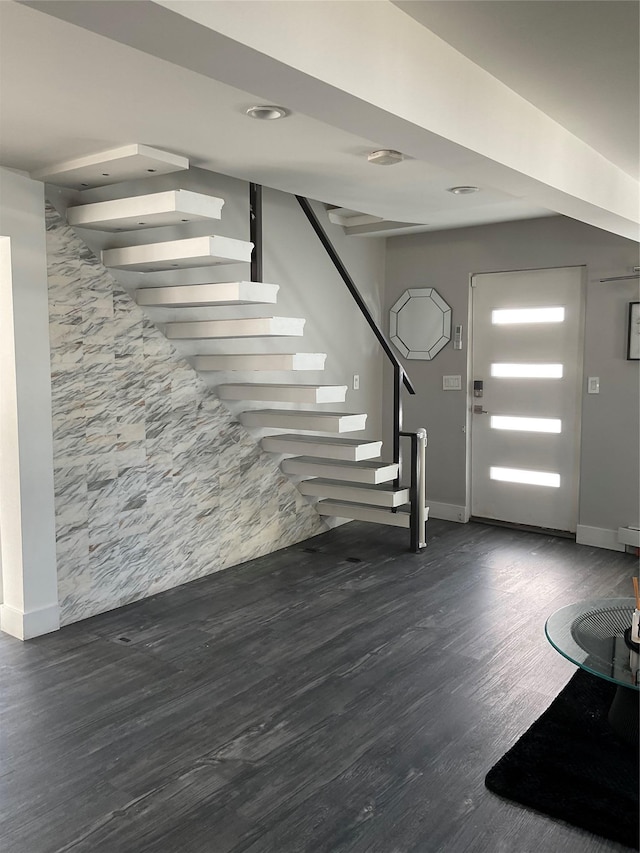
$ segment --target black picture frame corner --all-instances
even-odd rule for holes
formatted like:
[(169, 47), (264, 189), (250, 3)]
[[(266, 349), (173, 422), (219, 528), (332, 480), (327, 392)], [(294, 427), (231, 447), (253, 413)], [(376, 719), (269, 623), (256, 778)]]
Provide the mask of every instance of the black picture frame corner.
[(636, 361), (640, 361), (640, 301), (631, 301), (628, 306), (627, 352), (627, 360)]

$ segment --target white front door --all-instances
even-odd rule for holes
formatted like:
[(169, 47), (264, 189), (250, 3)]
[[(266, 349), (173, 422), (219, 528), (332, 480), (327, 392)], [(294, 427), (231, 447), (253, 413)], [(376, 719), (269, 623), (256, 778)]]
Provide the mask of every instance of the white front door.
[(475, 275), (472, 280), (473, 319), (472, 368), (475, 389), (472, 396), (471, 481), (471, 516), (575, 533), (577, 520), (583, 325), (583, 267)]

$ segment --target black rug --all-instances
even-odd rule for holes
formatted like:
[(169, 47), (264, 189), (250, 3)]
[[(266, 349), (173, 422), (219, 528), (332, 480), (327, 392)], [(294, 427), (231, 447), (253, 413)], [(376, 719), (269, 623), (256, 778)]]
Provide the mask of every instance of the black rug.
[(487, 774), (484, 784), (494, 793), (632, 848), (638, 849), (638, 756), (636, 747), (623, 743), (611, 730), (607, 721), (607, 714), (616, 686), (579, 669), (547, 710)]

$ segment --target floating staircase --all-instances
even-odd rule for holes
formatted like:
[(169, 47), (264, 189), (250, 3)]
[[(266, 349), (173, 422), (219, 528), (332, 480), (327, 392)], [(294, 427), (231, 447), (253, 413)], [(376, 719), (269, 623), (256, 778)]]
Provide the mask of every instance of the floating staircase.
[(247, 354), (208, 355), (194, 356), (193, 365), (196, 370), (204, 372), (210, 371), (324, 371), (326, 353), (254, 353)]
[(143, 144), (133, 143), (93, 154), (54, 164), (39, 170), (31, 172), (32, 179), (80, 190), (104, 186), (153, 175), (164, 175), (189, 169), (189, 161), (186, 157), (157, 149)]
[(317, 497), (334, 498), (340, 501), (348, 501), (352, 503), (369, 504), (373, 506), (399, 507), (409, 502), (409, 489), (397, 489), (387, 486), (381, 488), (364, 483), (345, 484), (342, 480), (325, 480), (319, 477), (315, 477), (311, 480), (304, 480), (298, 487), (303, 495), (313, 495)]
[(102, 262), (106, 267), (143, 272), (190, 268), (251, 261), (252, 243), (222, 236), (210, 235), (148, 244), (136, 245), (102, 251)]
[(136, 300), (140, 306), (155, 307), (199, 307), (224, 305), (263, 304), (273, 304), (277, 303), (278, 285), (243, 281), (234, 282), (158, 287), (149, 287), (138, 290)]
[(241, 413), (240, 419), (243, 425), (252, 428), (289, 429), (317, 432), (339, 433), (360, 431), (365, 429), (367, 415), (338, 412), (270, 409), (268, 410), (252, 410)]
[(106, 231), (126, 231), (181, 224), (189, 221), (220, 220), (224, 200), (185, 190), (173, 190), (165, 192), (70, 207), (67, 211), (67, 220), (71, 226)]
[(334, 480), (319, 478), (313, 478), (299, 483), (299, 489), (304, 495), (322, 497), (355, 503), (368, 504), (382, 507), (397, 508), (409, 502), (409, 489), (396, 489), (386, 486), (380, 487), (362, 483), (355, 485), (338, 480)]
[[(189, 355), (196, 371), (222, 374), (216, 391), (221, 399), (249, 405), (238, 417), (247, 428), (262, 433), (262, 449), (281, 458), (281, 469), (297, 483), (302, 494), (313, 500), (320, 515), (409, 527), (409, 514), (397, 510), (409, 502), (409, 490), (393, 485), (398, 476), (398, 464), (378, 461), (383, 442), (366, 438), (346, 438), (341, 434), (365, 430), (367, 414), (324, 410), (326, 404), (345, 403), (348, 386), (259, 381), (264, 371), (291, 372), (292, 378), (301, 371), (321, 371), (325, 368), (326, 353), (289, 352), (271, 339), (300, 338), (304, 333), (305, 319), (277, 316), (243, 317), (243, 305), (274, 306), (278, 298), (278, 285), (253, 281), (233, 281), (196, 284), (179, 282), (180, 270), (251, 262), (253, 242), (212, 235), (104, 249), (101, 262), (112, 269), (142, 273), (175, 271), (175, 279), (165, 286), (142, 282), (134, 297), (141, 307), (164, 311), (221, 306), (237, 306), (238, 316), (221, 319), (183, 319), (184, 312), (162, 324), (167, 338), (195, 348)], [(204, 194), (182, 189), (88, 204), (76, 204), (68, 209), (68, 222), (75, 227), (121, 232), (220, 220), (224, 201)], [(198, 352), (198, 342), (254, 339), (264, 352)], [(87, 170), (100, 175), (101, 165), (94, 157), (77, 169), (71, 164), (61, 171), (71, 186), (86, 186)], [(229, 382), (228, 372), (255, 373), (255, 381)], [(251, 409), (255, 401), (283, 404), (286, 408)], [(164, 163), (160, 156), (157, 169), (182, 169), (182, 163)], [(126, 145), (127, 156), (148, 156), (148, 150), (132, 152)], [(109, 151), (103, 161), (117, 171)], [(107, 182), (93, 178), (92, 187)], [(294, 408), (299, 404), (315, 408)]]
[(275, 384), (269, 383), (245, 383), (243, 384), (224, 384), (218, 386), (217, 392), (220, 399), (229, 400), (253, 400), (304, 403), (328, 403), (345, 402), (347, 386)]
[(171, 340), (238, 338), (253, 338), (302, 336), (305, 323), (305, 319), (276, 317), (265, 317), (263, 318), (242, 318), (219, 320), (177, 322), (165, 324), (165, 336)]
[(356, 461), (368, 460), (380, 456), (381, 452), (382, 442), (363, 439), (357, 439), (339, 438), (331, 436), (310, 436), (302, 434), (282, 434), (273, 436), (262, 438), (262, 446), (264, 450), (272, 453), (320, 457), (337, 460)]
[(357, 520), (366, 521), (410, 529), (410, 517), (408, 512), (400, 512), (394, 513), (388, 510), (368, 505), (359, 504), (328, 500), (320, 500), (316, 506), (317, 511), (322, 515), (332, 517), (347, 518), (351, 520)]
[(310, 477), (328, 477), (333, 479), (365, 484), (376, 485), (394, 480), (398, 474), (398, 465), (394, 463), (380, 463), (369, 460), (357, 462), (341, 461), (308, 457), (297, 457), (284, 460), (282, 466), (284, 473)]

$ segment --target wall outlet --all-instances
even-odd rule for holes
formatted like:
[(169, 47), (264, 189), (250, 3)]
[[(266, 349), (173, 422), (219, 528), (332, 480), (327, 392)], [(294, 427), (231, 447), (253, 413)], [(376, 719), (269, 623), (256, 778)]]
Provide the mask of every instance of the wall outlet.
[(359, 374), (354, 374), (352, 384), (353, 390), (359, 390), (360, 386), (360, 379)]

